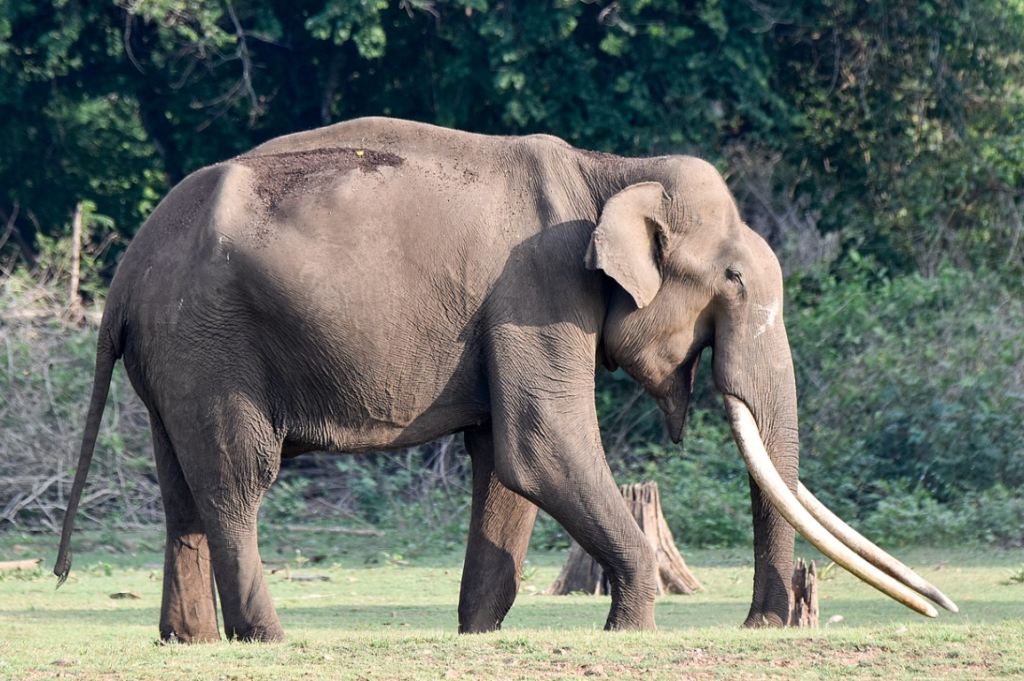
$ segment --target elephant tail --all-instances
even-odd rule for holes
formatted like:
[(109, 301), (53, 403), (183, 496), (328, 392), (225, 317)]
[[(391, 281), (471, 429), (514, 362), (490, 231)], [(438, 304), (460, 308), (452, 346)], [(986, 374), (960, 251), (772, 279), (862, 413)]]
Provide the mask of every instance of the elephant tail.
[(59, 578), (57, 588), (66, 580), (71, 568), (71, 556), (70, 541), (75, 516), (80, 502), (93, 455), (112, 376), (114, 366), (121, 354), (119, 339), (121, 334), (113, 331), (110, 327), (114, 315), (105, 314), (98, 336), (96, 361), (93, 387), (86, 419), (86, 424), (80, 451), (78, 464), (64, 519), (60, 544), (54, 572)]

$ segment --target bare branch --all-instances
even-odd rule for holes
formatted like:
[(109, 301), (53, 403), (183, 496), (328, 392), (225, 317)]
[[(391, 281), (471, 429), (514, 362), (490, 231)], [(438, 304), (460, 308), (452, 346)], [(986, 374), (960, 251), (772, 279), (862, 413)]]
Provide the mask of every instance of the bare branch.
[(123, 33), (123, 42), (127, 56), (140, 73), (145, 74), (145, 70), (135, 56), (131, 46), (131, 38), (134, 19), (136, 15), (130, 9), (126, 8), (125, 19), (125, 29)]
[(15, 223), (20, 207), (19, 203), (15, 202), (12, 210), (12, 214), (8, 217), (7, 222), (3, 236), (0, 240), (0, 250), (4, 246), (12, 233), (14, 229)]
[(246, 34), (240, 23), (230, 0), (225, 0), (225, 6), (235, 28), (235, 32), (239, 42), (236, 54), (242, 63), (242, 75), (240, 83), (250, 102), (250, 125), (253, 125), (258, 117), (263, 111), (252, 84), (252, 64), (246, 39)]

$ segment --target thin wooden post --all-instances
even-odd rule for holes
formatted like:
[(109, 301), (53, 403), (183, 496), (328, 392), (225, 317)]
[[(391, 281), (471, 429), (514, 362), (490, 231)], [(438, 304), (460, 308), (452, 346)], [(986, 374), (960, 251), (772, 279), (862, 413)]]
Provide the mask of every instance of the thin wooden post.
[(83, 212), (83, 202), (79, 201), (76, 205), (72, 223), (71, 277), (69, 295), (68, 318), (73, 321), (81, 321), (84, 317), (84, 311), (79, 289), (80, 285), (80, 270)]

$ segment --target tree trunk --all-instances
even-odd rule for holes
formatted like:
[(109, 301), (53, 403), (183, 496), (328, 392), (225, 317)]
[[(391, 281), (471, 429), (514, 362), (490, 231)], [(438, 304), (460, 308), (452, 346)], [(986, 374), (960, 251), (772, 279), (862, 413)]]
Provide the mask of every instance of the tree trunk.
[[(639, 484), (623, 485), (620, 489), (635, 519), (655, 551), (657, 567), (656, 581), (658, 596), (666, 593), (690, 595), (701, 589), (701, 584), (691, 572), (676, 547), (670, 530), (663, 516), (657, 484), (653, 482)], [(544, 593), (551, 595), (563, 595), (576, 592), (600, 595), (609, 593), (608, 583), (601, 567), (574, 540), (565, 564), (558, 578)]]
[(819, 625), (817, 574), (815, 562), (811, 561), (809, 569), (804, 559), (799, 558), (792, 577), (794, 603), (790, 617), (789, 626), (792, 627), (817, 629)]

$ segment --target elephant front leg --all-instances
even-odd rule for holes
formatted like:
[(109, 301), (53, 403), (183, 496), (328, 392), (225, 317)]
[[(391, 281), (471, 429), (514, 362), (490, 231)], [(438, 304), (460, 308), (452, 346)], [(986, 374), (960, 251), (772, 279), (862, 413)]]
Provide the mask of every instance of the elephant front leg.
[[(523, 381), (524, 373), (513, 374), (515, 382), (498, 383), (492, 394), (492, 409), (496, 472), (502, 485), (532, 501), (550, 515), (602, 566), (609, 581), (612, 603), (605, 629), (655, 629), (654, 603), (656, 593), (655, 554), (626, 504), (611, 474), (601, 445), (593, 396), (593, 368), (588, 378), (584, 373), (576, 386), (567, 376), (557, 385), (528, 385)], [(553, 374), (538, 370), (528, 375), (540, 379)]]
[[(602, 567), (609, 582), (612, 601), (605, 628), (609, 630), (655, 630), (654, 604), (656, 592), (656, 566), (654, 552), (626, 505), (603, 458), (593, 457), (578, 458), (559, 456), (555, 460), (527, 464), (528, 469), (543, 470), (544, 479), (527, 481), (512, 473), (499, 471), (499, 477), (506, 485), (528, 498), (558, 521), (566, 530)], [(552, 462), (557, 466), (570, 464), (570, 471), (551, 470)]]
[(751, 478), (750, 483), (754, 530), (754, 556), (755, 568), (752, 603), (743, 626), (752, 628), (769, 627), (782, 627), (788, 624), (792, 603), (791, 585), (793, 572), (795, 531), (763, 495), (755, 482)]
[(493, 443), (489, 427), (465, 433), (465, 442), (472, 459), (473, 486), (472, 513), (458, 609), (460, 633), (480, 633), (498, 630), (517, 595), (521, 579), (521, 571), (536, 517), (537, 507), (526, 499), (512, 492), (502, 485), (494, 472)]
[(545, 488), (534, 499), (536, 503), (558, 521), (577, 542), (601, 565), (608, 580), (612, 603), (605, 625), (606, 630), (656, 630), (654, 611), (656, 591), (656, 565), (654, 551), (626, 506), (604, 459), (592, 462), (593, 469), (601, 472), (592, 476), (567, 476), (555, 485)]

